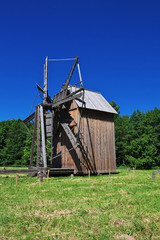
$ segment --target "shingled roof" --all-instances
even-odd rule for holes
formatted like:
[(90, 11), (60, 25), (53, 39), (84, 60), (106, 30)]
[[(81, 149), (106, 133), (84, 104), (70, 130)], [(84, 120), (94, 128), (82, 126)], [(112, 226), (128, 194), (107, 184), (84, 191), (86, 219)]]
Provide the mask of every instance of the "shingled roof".
[[(85, 89), (84, 92), (84, 104), (82, 98), (82, 95), (80, 98), (76, 98), (75, 100), (79, 108), (80, 107), (85, 107), (83, 108), (94, 110), (106, 112), (116, 114), (118, 113), (115, 110), (101, 94), (102, 93), (92, 91)], [(77, 87), (71, 87), (70, 90), (72, 92), (78, 89)]]

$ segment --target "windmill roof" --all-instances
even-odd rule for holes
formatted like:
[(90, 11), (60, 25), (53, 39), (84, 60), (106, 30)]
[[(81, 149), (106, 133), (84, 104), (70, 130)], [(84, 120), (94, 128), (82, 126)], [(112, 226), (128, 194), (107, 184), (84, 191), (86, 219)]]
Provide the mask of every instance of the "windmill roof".
[[(82, 107), (88, 109), (101, 111), (110, 113), (117, 114), (117, 112), (115, 110), (102, 95), (101, 93), (92, 91), (85, 89), (84, 92), (84, 103), (83, 100), (83, 96), (79, 97), (81, 98), (76, 98), (75, 100), (78, 106), (78, 107)], [(69, 88), (71, 92), (78, 90), (78, 87), (69, 86), (72, 88)]]

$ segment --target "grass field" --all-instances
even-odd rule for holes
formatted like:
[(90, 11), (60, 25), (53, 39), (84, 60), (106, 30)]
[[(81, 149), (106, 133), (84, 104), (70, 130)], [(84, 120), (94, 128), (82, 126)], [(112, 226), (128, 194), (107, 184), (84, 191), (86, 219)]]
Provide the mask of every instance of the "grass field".
[(132, 170), (128, 176), (127, 170), (120, 170), (119, 174), (108, 176), (109, 175), (85, 177), (59, 177), (54, 178), (44, 179), (43, 183), (39, 184), (39, 179), (19, 175), (17, 187), (16, 184), (15, 175), (5, 176), (0, 175), (0, 239), (130, 239), (160, 239), (160, 176), (156, 174), (156, 179), (152, 181), (152, 171), (136, 171), (135, 176)]

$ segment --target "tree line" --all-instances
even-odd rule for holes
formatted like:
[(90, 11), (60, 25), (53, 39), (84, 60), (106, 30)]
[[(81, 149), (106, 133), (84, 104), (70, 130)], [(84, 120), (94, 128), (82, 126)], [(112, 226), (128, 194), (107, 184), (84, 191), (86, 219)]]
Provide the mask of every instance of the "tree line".
[[(160, 166), (160, 110), (156, 107), (152, 110), (145, 112), (145, 113), (138, 110), (133, 112), (132, 116), (120, 116), (120, 108), (113, 100), (110, 104), (114, 107), (118, 114), (115, 117), (115, 129), (116, 151), (117, 166), (125, 165), (139, 169), (149, 169), (155, 166)], [(0, 166), (15, 165), (28, 165), (29, 163), (32, 139), (29, 133), (27, 132), (21, 119), (16, 120), (9, 120), (0, 122)], [(33, 130), (33, 123), (28, 127)]]
[(131, 167), (135, 167), (138, 169), (150, 169), (155, 166), (160, 166), (160, 110), (156, 107), (152, 110), (148, 111), (144, 113), (144, 112), (138, 110), (133, 112), (132, 116), (120, 116), (119, 108), (113, 100), (110, 104), (114, 107), (118, 114), (115, 117), (115, 129), (116, 151), (117, 166), (124, 165), (128, 165)]
[[(29, 163), (30, 155), (32, 138), (28, 132), (27, 132), (22, 120), (20, 119), (17, 120), (13, 119), (14, 120), (9, 120), (0, 122), (0, 165), (2, 166), (17, 165), (15, 166), (28, 165)], [(30, 129), (33, 126), (29, 126)]]

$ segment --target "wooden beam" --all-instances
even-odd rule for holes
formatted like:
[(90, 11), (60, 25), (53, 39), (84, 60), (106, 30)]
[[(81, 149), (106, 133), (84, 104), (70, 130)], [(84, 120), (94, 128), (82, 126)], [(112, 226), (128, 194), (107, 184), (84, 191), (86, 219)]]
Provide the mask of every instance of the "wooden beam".
[(78, 63), (78, 58), (80, 57), (77, 56), (72, 66), (72, 68), (70, 72), (69, 76), (65, 83), (63, 85), (61, 90), (66, 90), (67, 89), (72, 76), (77, 63)]
[(28, 116), (23, 122), (26, 124), (32, 120), (33, 120), (35, 116), (35, 111), (34, 113)]
[(51, 175), (69, 175), (74, 173), (74, 169), (68, 168), (50, 168), (50, 169), (48, 168), (35, 168), (33, 169), (12, 169), (0, 170), (0, 174), (27, 174), (42, 172), (48, 172), (48, 169), (49, 169)]
[(74, 174), (74, 169), (72, 168), (50, 168), (50, 175), (69, 175)]
[(61, 105), (62, 104), (67, 103), (67, 102), (72, 100), (76, 98), (78, 98), (82, 96), (82, 92), (81, 91), (85, 89), (81, 88), (82, 89), (79, 89), (76, 91), (70, 94), (65, 98), (54, 103), (53, 101), (52, 107), (55, 108)]
[(34, 173), (38, 172), (38, 169), (10, 169), (6, 170), (0, 170), (0, 174), (17, 174), (15, 173), (21, 174), (25, 174)]
[(41, 127), (42, 141), (42, 149), (43, 163), (44, 167), (47, 167), (46, 152), (46, 142), (45, 135), (44, 122), (44, 118), (43, 109), (42, 105), (40, 105), (40, 109), (41, 123)]
[(40, 108), (41, 107), (37, 106), (37, 154), (36, 167), (39, 167), (40, 159), (41, 148), (41, 144), (40, 139), (41, 141), (40, 132)]
[(44, 72), (45, 73), (44, 76), (44, 96), (43, 94), (44, 98), (44, 103), (48, 102), (47, 101), (48, 93), (48, 57), (46, 57), (45, 67)]

